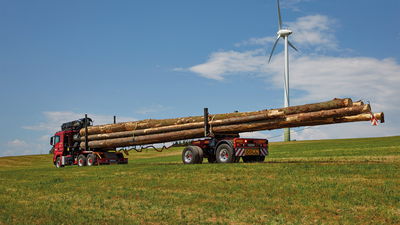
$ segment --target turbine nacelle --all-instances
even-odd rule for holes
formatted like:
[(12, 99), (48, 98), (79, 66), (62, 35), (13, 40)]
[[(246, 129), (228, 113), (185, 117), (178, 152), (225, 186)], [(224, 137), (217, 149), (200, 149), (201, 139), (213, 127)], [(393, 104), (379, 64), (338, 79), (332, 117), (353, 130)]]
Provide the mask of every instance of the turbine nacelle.
[(292, 31), (288, 29), (280, 29), (277, 33), (279, 37), (283, 37), (288, 36), (293, 33), (292, 32)]

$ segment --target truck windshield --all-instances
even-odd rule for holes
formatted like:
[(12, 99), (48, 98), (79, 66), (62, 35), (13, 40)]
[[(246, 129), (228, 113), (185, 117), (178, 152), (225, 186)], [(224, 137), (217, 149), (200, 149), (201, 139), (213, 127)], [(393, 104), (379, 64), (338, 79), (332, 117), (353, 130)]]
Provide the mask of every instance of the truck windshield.
[(54, 144), (56, 144), (60, 142), (60, 136), (55, 136)]

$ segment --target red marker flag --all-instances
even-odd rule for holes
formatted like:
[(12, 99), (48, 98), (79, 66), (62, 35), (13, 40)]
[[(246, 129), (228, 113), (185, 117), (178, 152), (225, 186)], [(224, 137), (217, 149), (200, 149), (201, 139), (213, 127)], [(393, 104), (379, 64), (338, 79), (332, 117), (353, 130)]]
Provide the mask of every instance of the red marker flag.
[(372, 112), (371, 113), (371, 125), (373, 126), (377, 126), (378, 125), (378, 121)]

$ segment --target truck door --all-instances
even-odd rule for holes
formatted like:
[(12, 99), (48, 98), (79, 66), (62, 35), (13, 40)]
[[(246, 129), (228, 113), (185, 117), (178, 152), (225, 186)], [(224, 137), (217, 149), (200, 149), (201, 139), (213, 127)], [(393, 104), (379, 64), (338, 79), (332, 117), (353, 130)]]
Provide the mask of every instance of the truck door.
[(61, 139), (62, 139), (62, 136), (58, 135), (55, 135), (54, 138), (54, 151), (57, 152), (62, 152), (64, 149), (63, 143)]

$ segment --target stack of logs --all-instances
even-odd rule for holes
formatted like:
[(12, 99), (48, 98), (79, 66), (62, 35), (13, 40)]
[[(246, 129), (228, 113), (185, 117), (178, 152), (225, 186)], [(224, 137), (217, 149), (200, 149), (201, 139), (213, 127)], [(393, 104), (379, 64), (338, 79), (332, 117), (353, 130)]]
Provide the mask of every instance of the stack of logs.
[[(369, 104), (365, 104), (361, 101), (355, 102), (348, 98), (344, 99), (334, 99), (330, 101), (289, 107), (277, 109), (264, 110), (252, 112), (240, 112), (210, 115), (206, 119), (202, 116), (188, 117), (169, 119), (162, 119), (158, 120), (152, 119), (130, 122), (92, 126), (87, 128), (88, 134), (85, 136), (85, 129), (80, 129), (80, 135), (81, 147), (85, 149), (85, 137), (87, 136), (89, 148), (111, 148), (160, 143), (188, 139), (200, 138), (205, 136), (205, 127), (209, 126), (210, 135), (239, 134), (237, 133), (256, 131), (305, 126), (312, 126), (328, 124), (364, 121), (369, 121), (374, 117), (384, 123), (384, 113), (371, 113), (371, 108)], [(204, 125), (208, 119), (208, 125)]]

